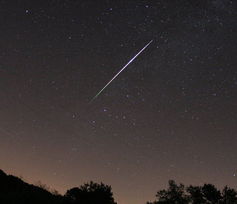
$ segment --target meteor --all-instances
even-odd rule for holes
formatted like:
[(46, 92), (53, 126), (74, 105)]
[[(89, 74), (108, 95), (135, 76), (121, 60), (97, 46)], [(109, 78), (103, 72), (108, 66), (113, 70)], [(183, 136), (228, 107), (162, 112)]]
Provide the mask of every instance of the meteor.
[(144, 45), (146, 46), (142, 48), (129, 62), (115, 75), (102, 89), (92, 98), (90, 102), (94, 101), (103, 91), (119, 74), (131, 63), (136, 59), (134, 58), (136, 58), (150, 45), (153, 41), (152, 39), (148, 44)]

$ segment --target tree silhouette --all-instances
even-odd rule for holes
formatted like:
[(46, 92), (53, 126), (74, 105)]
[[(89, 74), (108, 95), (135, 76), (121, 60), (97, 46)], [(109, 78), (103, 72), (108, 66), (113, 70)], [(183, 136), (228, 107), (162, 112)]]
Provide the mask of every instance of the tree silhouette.
[(237, 193), (234, 189), (228, 188), (230, 187), (225, 186), (222, 192), (222, 202), (220, 203), (225, 204), (237, 204)]
[[(0, 171), (0, 204), (116, 204), (114, 200), (112, 191), (111, 186), (106, 185), (102, 183), (98, 184), (93, 182), (87, 183), (79, 187), (71, 188), (73, 189), (68, 190), (64, 196), (61, 195), (56, 192), (53, 193), (48, 191), (49, 188), (44, 189), (45, 185), (36, 186), (25, 182), (21, 179), (17, 177), (10, 175), (5, 174), (1, 169)], [(158, 191), (156, 195), (156, 201), (152, 202), (147, 202), (147, 204), (237, 204), (237, 191), (233, 189), (226, 186), (222, 191), (218, 190), (214, 185), (210, 184), (205, 184), (202, 186), (191, 186), (186, 187), (182, 184), (177, 185), (174, 180), (170, 180), (168, 188)]]
[(76, 187), (71, 189), (66, 192), (65, 197), (67, 201), (73, 204), (93, 204), (97, 203), (106, 204), (115, 204), (111, 187), (102, 183), (98, 184), (93, 182), (91, 182), (83, 185), (78, 188)]
[(190, 185), (189, 187), (185, 188), (183, 184), (177, 185), (173, 180), (169, 181), (169, 186), (167, 190), (161, 190), (157, 192), (156, 197), (157, 197), (157, 201), (151, 202), (146, 204), (237, 204), (237, 192), (233, 189), (230, 188), (226, 186), (221, 193), (214, 185), (210, 184), (205, 184), (202, 186), (194, 186)]
[(187, 189), (188, 194), (189, 192), (189, 199), (192, 204), (204, 204), (206, 203), (204, 197), (203, 198), (202, 188), (198, 186), (190, 186)]
[(215, 186), (211, 184), (204, 184), (203, 188), (202, 186), (202, 191), (204, 199), (209, 202), (206, 202), (212, 204), (218, 204), (216, 203), (220, 202), (221, 198), (221, 194), (219, 190), (217, 190)]
[(39, 182), (38, 186), (33, 185), (25, 182), (21, 179), (17, 177), (10, 175), (5, 174), (1, 169), (0, 171), (0, 204), (115, 204), (111, 187), (102, 183), (98, 184), (93, 182), (87, 183), (83, 185), (78, 188), (73, 188), (67, 191), (67, 193), (63, 196), (59, 194), (55, 191), (53, 192), (49, 192), (49, 188)]
[(152, 203), (155, 204), (188, 204), (188, 198), (185, 194), (185, 189), (183, 184), (177, 185), (174, 180), (170, 180), (168, 190), (161, 190), (157, 192), (156, 196), (158, 200)]

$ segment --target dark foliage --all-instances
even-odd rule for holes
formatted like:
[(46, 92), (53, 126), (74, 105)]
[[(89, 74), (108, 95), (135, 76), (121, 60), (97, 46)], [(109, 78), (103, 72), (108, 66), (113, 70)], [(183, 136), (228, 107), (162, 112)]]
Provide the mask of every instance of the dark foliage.
[[(112, 191), (111, 187), (102, 183), (98, 184), (93, 182), (87, 183), (79, 187), (71, 188), (73, 189), (68, 190), (64, 196), (52, 193), (41, 187), (29, 184), (14, 176), (5, 174), (1, 169), (0, 172), (0, 204), (117, 204), (114, 200)], [(176, 184), (174, 180), (170, 180), (169, 183), (168, 189), (161, 190), (157, 192), (156, 196), (157, 200), (153, 202), (149, 202), (146, 204), (237, 204), (237, 192), (233, 189), (226, 186), (222, 191), (218, 190), (214, 185), (210, 184), (205, 184), (202, 186), (190, 186), (186, 187), (182, 184)]]
[(172, 180), (170, 181), (169, 182), (169, 186), (167, 190), (161, 190), (157, 192), (156, 196), (157, 200), (153, 202), (149, 202), (146, 204), (237, 204), (237, 192), (233, 189), (226, 187), (225, 187), (221, 193), (214, 185), (210, 184), (205, 184), (202, 186), (190, 186), (186, 187), (182, 184), (178, 185)]
[(26, 183), (20, 179), (14, 176), (5, 174), (1, 169), (0, 171), (0, 204), (93, 204), (97, 203), (106, 204), (115, 204), (111, 187), (104, 184), (103, 183), (99, 184), (91, 182), (83, 185), (78, 188), (73, 188), (67, 191), (64, 197), (60, 195), (55, 195), (40, 187), (32, 185)]
[(116, 204), (114, 201), (113, 194), (111, 190), (111, 187), (104, 184), (103, 183), (99, 184), (91, 182), (86, 184), (78, 188), (73, 188), (67, 191), (67, 192), (65, 195), (66, 200), (73, 204), (92, 204), (96, 203), (111, 204)]

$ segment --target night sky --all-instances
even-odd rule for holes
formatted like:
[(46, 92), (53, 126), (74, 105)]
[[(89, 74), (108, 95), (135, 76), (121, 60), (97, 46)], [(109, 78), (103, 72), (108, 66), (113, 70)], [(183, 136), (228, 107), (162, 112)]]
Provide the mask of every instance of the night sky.
[[(0, 0), (0, 162), (0, 168), (9, 173), (23, 177), (25, 181), (32, 183), (42, 182), (64, 194), (66, 190), (92, 180), (111, 185), (116, 201), (120, 204), (143, 204), (149, 200), (154, 200), (157, 190), (166, 187), (169, 179), (174, 179), (179, 183), (198, 185), (207, 182), (222, 187), (226, 185), (237, 188), (237, 14), (237, 2), (228, 0), (101, 0), (70, 0), (18, 1)], [(153, 41), (93, 102), (89, 102), (125, 64), (151, 40)]]

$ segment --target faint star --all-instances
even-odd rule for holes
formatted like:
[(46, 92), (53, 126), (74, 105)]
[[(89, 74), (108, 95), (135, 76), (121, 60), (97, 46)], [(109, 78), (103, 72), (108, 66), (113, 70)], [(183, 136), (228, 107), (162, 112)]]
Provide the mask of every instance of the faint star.
[(105, 112), (107, 112), (107, 109), (105, 108), (102, 110)]

